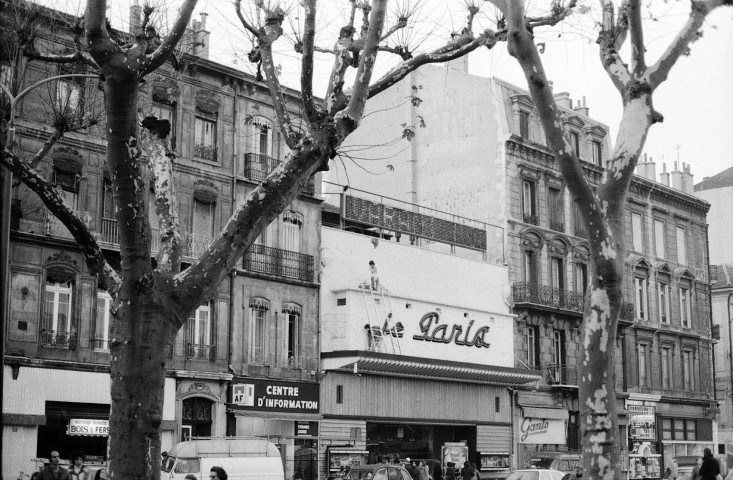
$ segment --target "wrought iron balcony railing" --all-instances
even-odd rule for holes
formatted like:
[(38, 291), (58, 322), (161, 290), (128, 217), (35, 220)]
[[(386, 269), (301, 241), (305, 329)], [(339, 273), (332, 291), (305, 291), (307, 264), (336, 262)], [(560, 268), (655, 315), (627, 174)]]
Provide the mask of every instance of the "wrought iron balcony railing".
[[(119, 233), (117, 220), (109, 218), (101, 218), (99, 240), (104, 243), (119, 246)], [(159, 229), (151, 228), (151, 253), (156, 253), (159, 251), (160, 241)]]
[(551, 364), (546, 367), (548, 383), (555, 385), (571, 385), (578, 386), (578, 376), (577, 367), (561, 364)]
[(621, 307), (619, 314), (619, 321), (629, 323), (633, 323), (635, 315), (635, 305), (632, 303), (624, 302)]
[(76, 338), (74, 333), (66, 332), (59, 332), (52, 330), (43, 330), (41, 333), (41, 346), (48, 348), (58, 348), (65, 349), (74, 348)]
[(296, 279), (305, 281), (312, 282), (314, 278), (314, 258), (313, 256), (266, 246), (258, 244), (254, 244), (245, 252), (243, 262), (243, 268), (247, 270), (276, 276)]
[(215, 361), (216, 350), (214, 345), (208, 345), (188, 343), (186, 351), (186, 359), (194, 359), (208, 361), (212, 362)]
[[(266, 155), (253, 153), (247, 153), (244, 157), (244, 177), (257, 182), (261, 182), (283, 162)], [(315, 181), (311, 176), (302, 193), (313, 196), (315, 192)]]
[(258, 348), (258, 351), (250, 352), (249, 356), (247, 357), (248, 363), (255, 365), (263, 365), (274, 366), (283, 368), (309, 370), (313, 370), (317, 369), (317, 359), (313, 357), (303, 356), (290, 356), (285, 358), (280, 355), (276, 355), (262, 352)]
[(518, 304), (527, 303), (575, 312), (582, 315), (584, 307), (584, 296), (582, 293), (561, 289), (546, 285), (530, 282), (517, 282), (513, 284), (512, 291), (513, 301)]

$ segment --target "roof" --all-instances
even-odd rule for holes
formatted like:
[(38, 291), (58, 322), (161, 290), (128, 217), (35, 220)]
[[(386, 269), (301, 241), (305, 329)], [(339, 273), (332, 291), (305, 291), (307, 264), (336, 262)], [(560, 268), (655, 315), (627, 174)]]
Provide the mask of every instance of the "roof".
[(524, 384), (542, 379), (541, 374), (533, 370), (458, 362), (364, 351), (344, 351), (340, 352), (322, 352), (322, 358), (334, 358), (345, 357), (346, 364), (332, 370), (363, 374), (382, 375), (397, 377), (406, 377), (476, 383), (485, 383), (509, 385)]
[(709, 269), (711, 286), (713, 289), (720, 288), (724, 288), (733, 286), (733, 264), (727, 263), (729, 264), (715, 265), (710, 265)]
[(731, 167), (711, 177), (705, 179), (701, 182), (695, 185), (694, 186), (694, 191), (700, 191), (733, 186), (733, 167)]

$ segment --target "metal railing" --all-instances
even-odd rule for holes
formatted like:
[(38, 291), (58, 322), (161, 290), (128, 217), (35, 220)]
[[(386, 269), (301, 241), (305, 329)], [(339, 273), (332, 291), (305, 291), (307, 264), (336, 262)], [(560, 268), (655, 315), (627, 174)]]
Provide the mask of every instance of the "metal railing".
[(75, 347), (75, 334), (67, 332), (59, 332), (52, 330), (43, 330), (41, 333), (41, 346), (48, 348), (58, 348), (67, 349)]
[[(244, 177), (252, 181), (261, 182), (283, 162), (272, 157), (263, 154), (251, 153), (244, 154), (244, 166), (243, 173)], [(302, 193), (313, 196), (315, 192), (315, 181), (311, 176)]]
[(215, 361), (216, 349), (214, 345), (206, 345), (200, 344), (188, 343), (186, 350), (186, 359), (192, 359), (203, 360), (212, 362)]
[(584, 307), (584, 301), (585, 297), (582, 293), (561, 289), (546, 285), (530, 282), (515, 282), (512, 287), (512, 295), (514, 303), (530, 303), (560, 309), (576, 312), (582, 314)]
[(577, 366), (572, 366), (561, 364), (551, 364), (546, 366), (548, 383), (552, 384), (569, 385), (578, 385), (578, 375)]
[(318, 362), (316, 358), (305, 356), (291, 356), (286, 358), (281, 355), (277, 355), (256, 351), (258, 352), (250, 352), (247, 358), (249, 364), (256, 365), (262, 365), (273, 366), (281, 368), (299, 369), (306, 370), (313, 370), (317, 369)]
[(633, 322), (635, 317), (635, 307), (634, 303), (624, 302), (621, 307), (619, 314), (619, 320), (629, 322)]
[(276, 276), (296, 279), (305, 281), (312, 282), (314, 278), (314, 258), (313, 256), (266, 246), (258, 244), (254, 244), (245, 252), (243, 260), (243, 268), (247, 270)]
[[(99, 240), (102, 242), (117, 246), (119, 246), (119, 232), (117, 220), (109, 218), (101, 218)], [(159, 251), (160, 241), (159, 229), (151, 228), (151, 252), (156, 253)]]

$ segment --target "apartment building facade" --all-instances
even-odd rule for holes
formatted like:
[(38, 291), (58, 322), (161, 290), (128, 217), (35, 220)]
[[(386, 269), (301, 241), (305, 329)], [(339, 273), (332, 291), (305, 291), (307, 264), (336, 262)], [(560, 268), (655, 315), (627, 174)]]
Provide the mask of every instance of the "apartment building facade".
[[(351, 186), (502, 226), (511, 289), (506, 293), (515, 317), (515, 366), (540, 373), (542, 379), (530, 388), (518, 387), (515, 392), (514, 433), (517, 466), (523, 466), (536, 451), (579, 449), (577, 363), (580, 350), (579, 335), (589, 268), (589, 248), (584, 229), (556, 162), (544, 143), (544, 135), (527, 91), (499, 80), (468, 75), (464, 69), (424, 67), (396, 87), (370, 100), (369, 110), (380, 113), (365, 117), (362, 133), (349, 140), (355, 145), (373, 145), (368, 154), (370, 175), (353, 168), (347, 172)], [(655, 181), (649, 161), (642, 166), (644, 175), (634, 176), (627, 204), (627, 246), (625, 300), (618, 330), (616, 356), (620, 435), (630, 476), (657, 475), (678, 455), (695, 454), (714, 444), (715, 417), (705, 217), (709, 205), (691, 195), (691, 177), (685, 170), (672, 172), (673, 184)], [(610, 147), (609, 128), (589, 116), (585, 104), (573, 106), (568, 94), (555, 94), (590, 184), (599, 184)], [(555, 434), (544, 438), (522, 437), (522, 428), (536, 419), (546, 420)], [(346, 174), (337, 167), (327, 174), (328, 180), (337, 181)], [(409, 146), (393, 143), (409, 127)], [(641, 461), (637, 455), (655, 459)], [(688, 191), (680, 189), (684, 180)]]
[[(214, 294), (197, 309), (169, 347), (163, 421), (161, 425), (163, 450), (191, 436), (257, 435), (274, 436), (282, 451), (286, 472), (293, 473), (295, 451), (307, 442), (296, 439), (296, 421), (318, 417), (318, 286), (316, 272), (320, 239), (320, 203), (313, 182), (270, 226)], [(9, 251), (9, 281), (4, 286), (9, 300), (4, 325), (3, 478), (16, 478), (19, 471), (31, 472), (56, 448), (67, 461), (73, 449), (82, 449), (91, 463), (104, 461), (107, 451), (107, 423), (110, 403), (109, 370), (110, 297), (86, 267), (78, 246), (64, 226), (51, 215), (33, 193), (22, 185), (13, 188)], [(279, 134), (267, 87), (252, 76), (206, 59), (206, 50), (179, 54), (182, 69), (175, 71), (167, 66), (150, 75), (141, 89), (141, 115), (169, 119), (175, 159), (174, 170), (184, 250), (183, 269), (204, 251), (237, 206), (283, 159), (288, 152)], [(39, 164), (38, 171), (61, 191), (67, 206), (75, 210), (94, 234), (111, 265), (119, 267), (120, 248), (109, 171), (105, 159), (104, 115), (88, 130), (63, 135)], [(60, 105), (79, 117), (101, 107), (101, 92), (96, 89), (97, 79), (74, 77), (49, 83), (27, 95), (15, 111), (16, 152), (27, 159), (39, 150), (51, 133), (48, 126), (49, 106)], [(295, 389), (307, 397), (309, 408), (282, 409), (265, 406), (250, 408), (235, 401), (232, 391), (242, 385), (251, 385), (255, 392), (275, 386)], [(56, 11), (43, 9), (37, 42), (39, 50), (59, 53), (74, 47), (68, 28), (76, 19)], [(19, 91), (41, 79), (68, 72), (68, 68), (17, 57), (2, 59), (3, 79), (14, 78)], [(205, 16), (193, 22), (189, 36), (206, 38)], [(287, 106), (297, 118), (299, 95), (286, 91)], [(157, 219), (151, 210), (153, 257), (157, 252)], [(139, 6), (132, 7), (132, 19), (139, 15)], [(9, 12), (4, 27), (12, 28)]]

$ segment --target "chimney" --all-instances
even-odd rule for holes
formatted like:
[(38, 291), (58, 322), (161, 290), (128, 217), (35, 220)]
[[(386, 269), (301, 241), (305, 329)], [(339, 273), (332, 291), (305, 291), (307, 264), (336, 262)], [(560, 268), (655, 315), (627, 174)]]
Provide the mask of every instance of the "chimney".
[(683, 162), (682, 164), (681, 181), (681, 189), (684, 193), (693, 194), (694, 192), (693, 180), (693, 176), (690, 171), (690, 165)]
[(142, 7), (139, 5), (138, 0), (133, 0), (131, 5), (129, 9), (129, 33), (134, 36), (140, 34), (141, 25), (142, 19)]
[(209, 40), (210, 32), (206, 30), (206, 21), (208, 14), (202, 11), (200, 14), (201, 21), (192, 20), (193, 39), (192, 54), (204, 59), (208, 59), (209, 55)]
[(636, 171), (636, 175), (646, 178), (648, 178), (647, 171), (647, 157), (646, 153), (644, 153), (642, 158), (641, 156), (638, 163), (637, 162)]
[(572, 109), (572, 101), (568, 92), (561, 92), (553, 95), (556, 103), (560, 106), (568, 109)]
[(580, 101), (579, 103), (575, 110), (576, 111), (586, 116), (589, 116), (589, 109), (586, 105), (586, 98), (584, 95), (582, 98), (582, 106), (580, 105)]
[(670, 185), (670, 175), (666, 170), (666, 163), (662, 163), (663, 171), (659, 174), (661, 184), (668, 186)]
[(654, 161), (653, 163), (653, 159), (650, 155), (649, 160), (647, 164), (647, 178), (652, 181), (656, 183), (656, 165)]
[(671, 173), (672, 184), (672, 188), (679, 190), (682, 190), (682, 172), (678, 170), (678, 163), (676, 160), (674, 163), (674, 169)]

